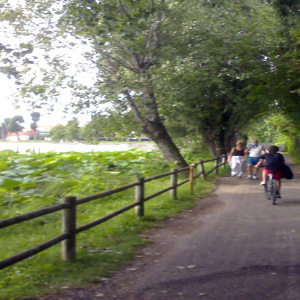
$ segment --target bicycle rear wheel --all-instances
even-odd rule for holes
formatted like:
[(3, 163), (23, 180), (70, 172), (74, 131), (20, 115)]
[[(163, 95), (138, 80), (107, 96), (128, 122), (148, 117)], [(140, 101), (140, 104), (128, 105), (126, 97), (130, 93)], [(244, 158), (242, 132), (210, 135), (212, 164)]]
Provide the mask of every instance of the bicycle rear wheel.
[(274, 205), (276, 205), (276, 186), (275, 181), (272, 177), (271, 184), (270, 196), (272, 201), (273, 206)]
[(265, 195), (268, 200), (271, 200), (270, 193), (271, 186), (271, 182), (269, 178), (269, 176), (267, 176), (266, 180), (266, 184), (264, 186)]

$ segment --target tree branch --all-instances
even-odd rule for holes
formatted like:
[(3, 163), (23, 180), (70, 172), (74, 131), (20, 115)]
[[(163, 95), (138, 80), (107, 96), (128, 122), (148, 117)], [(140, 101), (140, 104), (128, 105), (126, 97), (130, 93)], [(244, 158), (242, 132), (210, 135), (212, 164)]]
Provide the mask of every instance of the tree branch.
[(144, 125), (145, 121), (139, 111), (136, 105), (135, 104), (133, 99), (128, 90), (126, 89), (124, 93), (126, 97), (128, 103), (133, 112), (134, 115), (138, 121), (140, 123)]

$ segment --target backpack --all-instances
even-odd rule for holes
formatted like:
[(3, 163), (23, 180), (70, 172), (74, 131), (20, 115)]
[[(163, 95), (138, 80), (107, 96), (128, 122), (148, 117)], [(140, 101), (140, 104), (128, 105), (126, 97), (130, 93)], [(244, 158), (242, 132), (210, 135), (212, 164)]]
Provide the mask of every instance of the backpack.
[(293, 173), (289, 166), (285, 165), (283, 165), (282, 168), (282, 177), (288, 179), (288, 180), (293, 179)]

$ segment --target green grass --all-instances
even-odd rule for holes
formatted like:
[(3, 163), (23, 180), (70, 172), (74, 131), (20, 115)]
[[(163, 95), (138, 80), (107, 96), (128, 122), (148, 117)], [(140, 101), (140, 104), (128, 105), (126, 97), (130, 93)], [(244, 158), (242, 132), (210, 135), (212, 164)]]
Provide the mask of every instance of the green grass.
[[(190, 195), (188, 183), (178, 188), (178, 200), (171, 200), (168, 192), (145, 203), (145, 217), (141, 219), (136, 217), (133, 209), (106, 222), (93, 228), (81, 233), (77, 237), (77, 262), (73, 263), (62, 262), (60, 258), (60, 245), (55, 246), (31, 258), (0, 271), (0, 299), (20, 299), (52, 293), (65, 286), (72, 287), (77, 287), (82, 285), (99, 281), (102, 277), (109, 276), (121, 266), (129, 262), (138, 250), (147, 244), (147, 240), (143, 239), (141, 234), (144, 230), (158, 226), (162, 220), (175, 215), (186, 209), (191, 208), (199, 198), (206, 196), (213, 190), (216, 176), (212, 173), (206, 181), (198, 179), (195, 186), (194, 195)], [(61, 213), (57, 212), (40, 218), (1, 230), (0, 242), (1, 242), (0, 254), (1, 260), (26, 250), (61, 234)], [(127, 205), (134, 201), (134, 190), (131, 189), (114, 195), (78, 206), (78, 227)], [(169, 186), (169, 178), (152, 181), (146, 184), (146, 196)], [(212, 162), (205, 165), (207, 171), (214, 167)], [(228, 168), (220, 170), (219, 176), (228, 173)], [(22, 209), (18, 214), (24, 213)]]
[(295, 164), (300, 165), (300, 160), (299, 155), (297, 155), (293, 153), (286, 152), (282, 152), (282, 153), (285, 157), (285, 155), (291, 156), (290, 157), (294, 163), (297, 163)]

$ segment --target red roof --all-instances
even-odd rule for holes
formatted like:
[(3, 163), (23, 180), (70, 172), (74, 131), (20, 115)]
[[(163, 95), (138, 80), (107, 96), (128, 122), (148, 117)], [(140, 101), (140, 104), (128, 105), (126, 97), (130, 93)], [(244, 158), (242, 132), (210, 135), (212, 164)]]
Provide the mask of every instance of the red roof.
[[(39, 131), (36, 131), (33, 130), (29, 131), (19, 131), (18, 134), (18, 136), (30, 136), (36, 134), (34, 133), (39, 133)], [(10, 136), (17, 136), (17, 134), (14, 132), (8, 132), (7, 134), (8, 138)]]

